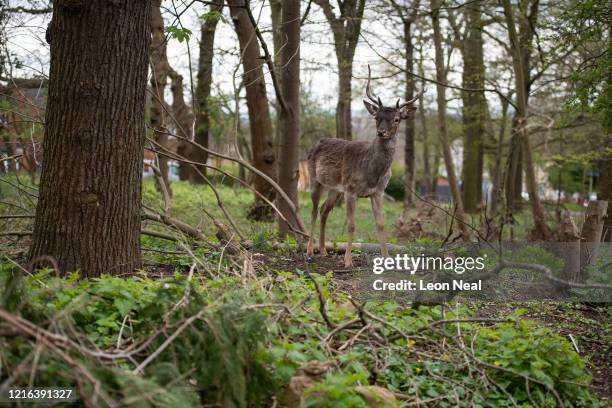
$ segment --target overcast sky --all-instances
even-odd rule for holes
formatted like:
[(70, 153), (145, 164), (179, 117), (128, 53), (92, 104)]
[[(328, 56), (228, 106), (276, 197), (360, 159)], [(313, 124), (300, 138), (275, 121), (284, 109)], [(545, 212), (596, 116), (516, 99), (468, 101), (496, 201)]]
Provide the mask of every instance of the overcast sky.
[[(399, 37), (403, 31), (402, 26), (371, 5), (367, 5), (360, 42), (357, 48), (354, 64), (353, 97), (353, 111), (359, 112), (364, 110), (361, 100), (364, 94), (367, 64), (372, 64), (373, 76), (386, 77), (373, 83), (374, 88), (386, 103), (390, 104), (403, 95), (403, 74), (382, 60), (377, 52), (403, 67), (402, 43)], [(313, 95), (322, 106), (333, 110), (336, 102), (337, 80), (336, 62), (331, 31), (319, 7), (313, 4), (303, 29), (301, 52), (302, 63), (301, 78), (303, 89)], [(45, 30), (51, 15), (33, 16), (22, 14), (13, 14), (7, 24), (8, 47), (23, 63), (23, 67), (14, 71), (14, 76), (28, 77), (40, 73), (48, 74), (49, 64), (49, 47), (45, 40)], [(215, 42), (214, 82), (223, 93), (232, 93), (232, 74), (239, 61), (237, 55), (237, 40), (226, 8), (223, 19), (218, 25)], [(194, 32), (188, 44), (169, 39), (168, 50), (170, 64), (186, 78), (185, 82), (189, 89), (189, 53), (194, 77), (197, 66), (199, 31), (198, 16), (207, 12), (207, 6), (195, 4), (181, 16), (181, 23)], [(253, 12), (271, 50), (272, 46), (269, 2), (253, 1)], [(424, 52), (427, 77), (433, 78), (433, 46), (428, 44)], [(451, 100), (449, 104), (450, 114), (460, 107), (457, 91), (448, 90), (447, 97)], [(485, 58), (490, 59), (498, 58), (500, 53), (495, 44), (487, 44)], [(428, 106), (434, 109), (435, 87), (430, 83), (425, 97)], [(450, 71), (449, 82), (460, 85), (460, 72)], [(490, 105), (494, 110), (498, 103), (496, 96), (488, 94)], [(165, 15), (167, 25), (177, 22), (168, 11)], [(453, 59), (454, 65), (460, 68), (461, 62), (456, 50)], [(9, 7), (23, 4), (21, 0), (9, 0)], [(163, 5), (171, 10), (174, 4), (170, 1), (164, 1)], [(179, 0), (174, 3), (180, 12), (183, 6)], [(274, 94), (270, 87), (269, 94), (272, 98)]]

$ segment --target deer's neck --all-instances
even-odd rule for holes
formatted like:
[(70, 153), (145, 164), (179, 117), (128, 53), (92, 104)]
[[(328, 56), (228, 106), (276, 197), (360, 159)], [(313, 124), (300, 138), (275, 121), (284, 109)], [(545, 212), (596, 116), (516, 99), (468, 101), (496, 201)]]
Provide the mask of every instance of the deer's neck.
[(379, 177), (385, 174), (389, 169), (393, 160), (396, 144), (396, 138), (395, 136), (389, 139), (384, 139), (377, 137), (372, 143), (369, 149), (369, 161), (368, 168), (369, 174), (375, 177)]

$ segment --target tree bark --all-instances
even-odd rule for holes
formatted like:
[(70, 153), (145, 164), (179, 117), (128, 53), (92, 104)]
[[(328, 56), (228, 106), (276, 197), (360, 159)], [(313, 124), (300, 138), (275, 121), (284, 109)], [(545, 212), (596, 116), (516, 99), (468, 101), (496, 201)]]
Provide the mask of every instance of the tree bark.
[[(414, 196), (415, 182), (415, 122), (416, 120), (414, 115), (410, 115), (405, 121), (404, 177), (405, 195), (404, 193), (402, 220), (407, 221), (408, 217), (408, 211), (414, 207), (415, 195)], [(405, 48), (406, 56), (405, 64), (406, 74), (406, 79), (405, 100), (412, 100), (415, 90), (415, 81), (412, 73), (414, 69), (414, 46), (412, 36), (412, 19), (406, 18), (403, 23)]]
[[(185, 102), (183, 77), (171, 69), (169, 75), (171, 79), (171, 91), (173, 99), (171, 108), (174, 121), (174, 133), (188, 140), (193, 140), (193, 132), (194, 116), (192, 110)], [(179, 179), (183, 181), (190, 179), (193, 169), (188, 163), (180, 161), (179, 164)], [(179, 140), (177, 149), (177, 153), (183, 157), (189, 157), (192, 150), (192, 145), (184, 140)]]
[(501, 186), (503, 150), (504, 137), (506, 132), (507, 114), (509, 103), (505, 98), (499, 98), (502, 106), (502, 115), (500, 121), (500, 126), (498, 134), (498, 140), (496, 150), (495, 162), (493, 167), (492, 176), (491, 214), (495, 216), (500, 207), (502, 198), (501, 196), (502, 190)]
[(321, 7), (332, 30), (338, 67), (338, 98), (336, 112), (336, 134), (338, 138), (352, 139), (351, 112), (351, 102), (352, 98), (351, 83), (353, 63), (356, 47), (358, 42), (365, 5), (365, 0), (347, 0), (338, 2), (339, 15), (334, 14), (334, 8), (329, 0), (314, 0), (315, 3)]
[[(156, 142), (169, 149), (168, 142), (167, 127), (165, 107), (165, 91), (170, 68), (167, 58), (167, 51), (163, 17), (161, 13), (161, 0), (153, 0), (151, 12), (151, 28), (150, 26), (152, 40), (150, 48), (150, 58), (152, 74), (150, 81), (151, 91), (153, 95), (150, 108), (150, 120)], [(158, 155), (158, 167), (161, 173), (163, 181), (166, 185), (168, 192), (172, 194), (169, 182), (168, 172), (169, 173), (168, 159), (164, 156)], [(157, 190), (161, 192), (161, 188), (156, 181)]]
[[(246, 3), (242, 0), (228, 0), (227, 4), (230, 6), (230, 12), (239, 41), (243, 62), (243, 81), (245, 85), (253, 156), (253, 166), (273, 179), (277, 179), (276, 157), (273, 142), (273, 132), (262, 66), (264, 61), (260, 56), (260, 50), (254, 28), (244, 8)], [(255, 201), (248, 214), (249, 218), (259, 220), (271, 220), (273, 216), (271, 207), (255, 194)], [(262, 178), (254, 175), (254, 188), (269, 200), (273, 201), (275, 197), (274, 189)]]
[(521, 50), (514, 20), (513, 11), (509, 0), (502, 0), (503, 7), (511, 46), (516, 89), (516, 114), (517, 126), (516, 131), (518, 132), (525, 173), (526, 182), (534, 221), (534, 238), (548, 241), (551, 237), (550, 230), (546, 224), (544, 209), (540, 201), (535, 173), (535, 169), (531, 154), (531, 150), (526, 127), (527, 113), (527, 93), (528, 91), (524, 85), (529, 82), (525, 80), (523, 71), (525, 67), (522, 60), (523, 56)]
[(447, 132), (446, 115), (446, 99), (445, 88), (442, 84), (446, 83), (446, 73), (442, 43), (442, 36), (440, 28), (439, 15), (441, 4), (441, 0), (431, 0), (432, 16), (432, 21), (434, 36), (436, 75), (437, 102), (438, 112), (439, 134), (448, 180), (455, 207), (455, 216), (460, 233), (464, 240), (469, 240), (469, 233), (465, 223), (465, 216), (462, 198), (457, 183), (457, 179)]
[(145, 134), (145, 95), (151, 34), (151, 0), (123, 2), (120, 6), (109, 2), (69, 1), (57, 0), (54, 4), (51, 25), (51, 62), (40, 190), (29, 257), (34, 266), (52, 257), (62, 273), (79, 270), (83, 276), (96, 277), (102, 273), (117, 274), (129, 273), (141, 266), (140, 243), (140, 222), (142, 165)]
[[(479, 211), (482, 200), (483, 153), (483, 138), (485, 134), (485, 121), (487, 113), (486, 99), (483, 91), (476, 92), (472, 91), (463, 91), (461, 95), (463, 104), (463, 124), (464, 140), (463, 163), (463, 196), (466, 213), (474, 213)], [(465, 9), (465, 18), (467, 29), (462, 47), (463, 61), (463, 87), (467, 89), (483, 89), (485, 85), (485, 71), (483, 51), (483, 41), (482, 32), (483, 24), (481, 16), (481, 3), (477, 2)]]
[[(282, 44), (283, 46), (281, 17), (282, 4), (281, 0), (271, 0), (270, 2), (272, 29), (272, 34), (274, 50), (274, 65), (276, 69), (277, 77), (280, 86), (282, 86), (281, 52)], [(281, 107), (278, 101), (276, 101), (275, 108), (276, 113), (274, 127), (275, 134), (274, 135), (275, 152), (278, 158), (279, 156), (280, 143), (281, 133), (281, 115), (280, 113)]]
[[(194, 106), (196, 107), (195, 118), (195, 141), (207, 149), (209, 147), (210, 117), (210, 113), (209, 100), (211, 91), (212, 79), (212, 69), (214, 53), (214, 42), (216, 27), (220, 17), (220, 13), (223, 7), (223, 0), (216, 0), (210, 6), (209, 13), (201, 25), (201, 34), (199, 48), (199, 55), (197, 77)], [(205, 163), (208, 161), (208, 153), (202, 149), (192, 149), (190, 153), (191, 160), (196, 162)], [(191, 168), (190, 176), (190, 180), (195, 183), (200, 184), (204, 183), (204, 178)], [(202, 175), (206, 175), (206, 168), (202, 166), (197, 166)]]
[[(298, 165), (300, 102), (300, 34), (301, 29), (300, 20), (300, 0), (283, 0), (282, 7), (282, 21), (283, 37), (287, 41), (281, 52), (282, 80), (282, 96), (287, 106), (287, 110), (281, 109), (281, 116), (282, 132), (280, 140), (279, 169), (279, 185), (287, 194), (298, 209), (297, 183), (299, 178)], [(282, 199), (277, 204), (279, 209), (295, 229), (298, 225), (287, 203)], [(290, 226), (279, 217), (279, 236), (284, 238), (290, 231)]]

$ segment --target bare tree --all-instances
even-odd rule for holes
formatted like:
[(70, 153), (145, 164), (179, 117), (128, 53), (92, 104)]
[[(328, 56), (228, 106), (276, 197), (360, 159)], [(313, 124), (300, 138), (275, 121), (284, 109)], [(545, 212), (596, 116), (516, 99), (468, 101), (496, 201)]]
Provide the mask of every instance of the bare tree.
[[(539, 0), (519, 0), (516, 4), (518, 11), (517, 15), (519, 20), (515, 21), (516, 42), (510, 45), (520, 53), (522, 73), (521, 85), (524, 89), (526, 106), (528, 106), (530, 90), (534, 78), (531, 77), (531, 55), (533, 47), (533, 41), (536, 34), (535, 30), (538, 21), (539, 13)], [(521, 142), (521, 132), (519, 128), (522, 126), (518, 119), (518, 114), (515, 114), (512, 123), (512, 135), (510, 141), (509, 155), (508, 157), (509, 163), (505, 185), (506, 205), (508, 218), (512, 218), (517, 206), (520, 202), (523, 183), (523, 169), (526, 173), (528, 170), (524, 168), (525, 160), (523, 146)], [(514, 53), (514, 49), (509, 52)]]
[(336, 131), (337, 137), (352, 140), (351, 115), (351, 101), (352, 97), (351, 84), (353, 62), (355, 51), (359, 38), (365, 5), (365, 0), (351, 0), (339, 1), (337, 6), (338, 14), (336, 14), (330, 0), (314, 0), (315, 3), (321, 7), (332, 30), (338, 67), (338, 98), (336, 112)]
[[(169, 74), (171, 69), (167, 59), (167, 44), (163, 18), (161, 12), (161, 0), (153, 0), (153, 5), (151, 11), (151, 34), (152, 40), (150, 50), (150, 61), (152, 73), (150, 81), (151, 91), (153, 95), (150, 106), (150, 122), (157, 142), (168, 149), (168, 142), (165, 99), (165, 91)], [(160, 170), (163, 182), (165, 183), (169, 193), (172, 194), (168, 180), (169, 167), (168, 166), (168, 160), (165, 156), (160, 156), (158, 166)], [(161, 186), (157, 185), (158, 190), (161, 190)]]
[(482, 31), (484, 26), (482, 15), (482, 3), (478, 1), (471, 3), (463, 8), (465, 31), (463, 32), (456, 22), (452, 10), (449, 10), (449, 21), (454, 32), (458, 47), (462, 55), (463, 61), (462, 86), (462, 110), (463, 132), (464, 136), (462, 189), (465, 211), (472, 214), (479, 210), (482, 199), (482, 183), (483, 179), (485, 122), (487, 118), (487, 105), (484, 93), (485, 84), (484, 43)]
[[(266, 92), (263, 70), (263, 60), (260, 56), (260, 49), (256, 35), (255, 29), (245, 9), (249, 5), (243, 0), (228, 0), (231, 15), (240, 45), (243, 68), (243, 82), (245, 86), (253, 155), (253, 165), (258, 169), (273, 179), (277, 179), (276, 157), (273, 142), (273, 132), (269, 109), (269, 104)], [(255, 201), (249, 212), (249, 218), (260, 220), (268, 220), (272, 218), (272, 210), (268, 204), (257, 195), (255, 195)], [(275, 197), (274, 189), (262, 177), (254, 176), (254, 188), (271, 202)]]
[(465, 222), (465, 217), (462, 198), (458, 187), (454, 164), (452, 158), (452, 154), (448, 137), (446, 118), (446, 89), (444, 85), (446, 82), (446, 71), (442, 41), (442, 35), (440, 27), (440, 11), (442, 4), (441, 0), (431, 0), (431, 13), (433, 29), (433, 37), (435, 49), (436, 79), (438, 118), (440, 144), (442, 149), (448, 180), (455, 207), (455, 216), (458, 221), (457, 223), (463, 239), (469, 239), (469, 234)]
[[(223, 7), (223, 0), (215, 0), (210, 6), (209, 12), (204, 16), (201, 25), (201, 34), (199, 48), (199, 55), (197, 77), (197, 82), (194, 105), (196, 107), (195, 118), (195, 141), (205, 147), (209, 147), (210, 117), (210, 112), (209, 100), (211, 92), (212, 76), (212, 68), (214, 53), (214, 41), (217, 24), (220, 18), (220, 13)], [(195, 162), (206, 163), (208, 159), (208, 153), (202, 149), (193, 149), (190, 154), (191, 160)], [(196, 172), (191, 171), (190, 178), (194, 183), (204, 183), (204, 179)], [(206, 175), (206, 168), (199, 167), (201, 174)]]
[[(286, 105), (286, 109), (281, 109), (281, 126), (282, 130), (279, 139), (279, 185), (289, 196), (297, 209), (298, 205), (297, 183), (299, 178), (298, 169), (298, 155), (300, 128), (300, 36), (301, 29), (300, 18), (300, 0), (283, 0), (282, 7), (282, 30), (283, 36), (286, 40), (281, 52), (282, 82), (282, 95)], [(292, 222), (293, 215), (285, 200), (279, 200), (278, 207), (285, 217)], [(289, 232), (290, 226), (279, 217), (279, 234), (282, 238)]]
[(540, 201), (535, 173), (535, 169), (531, 154), (532, 154), (526, 127), (528, 102), (527, 100), (528, 88), (524, 85), (528, 83), (525, 77), (525, 72), (526, 66), (523, 60), (525, 54), (520, 42), (515, 23), (514, 12), (509, 0), (502, 0), (502, 4), (504, 12), (511, 47), (513, 66), (516, 87), (516, 127), (512, 130), (520, 143), (521, 152), (524, 166), (527, 189), (529, 194), (529, 198), (534, 220), (534, 229), (535, 237), (539, 239), (547, 240), (551, 238), (551, 234), (550, 230), (546, 224), (544, 209)]
[[(415, 90), (415, 79), (413, 74), (414, 68), (414, 50), (413, 27), (416, 20), (420, 0), (415, 0), (408, 6), (400, 5), (394, 0), (390, 0), (393, 8), (395, 12), (402, 22), (403, 28), (403, 39), (405, 50), (405, 99), (409, 100), (413, 98)], [(415, 181), (415, 116), (411, 115), (406, 119), (405, 126), (404, 170), (404, 177), (405, 193), (403, 203), (403, 209), (401, 220), (405, 223), (408, 219), (408, 211), (414, 207), (415, 195), (414, 197)]]
[(95, 277), (103, 273), (118, 274), (129, 273), (141, 267), (140, 234), (142, 163), (145, 134), (145, 100), (150, 40), (151, 0), (124, 2), (121, 7), (109, 2), (75, 2), (69, 7), (54, 7), (50, 26), (51, 60), (42, 171), (30, 258), (32, 265), (54, 260), (62, 273), (79, 270), (83, 276)]

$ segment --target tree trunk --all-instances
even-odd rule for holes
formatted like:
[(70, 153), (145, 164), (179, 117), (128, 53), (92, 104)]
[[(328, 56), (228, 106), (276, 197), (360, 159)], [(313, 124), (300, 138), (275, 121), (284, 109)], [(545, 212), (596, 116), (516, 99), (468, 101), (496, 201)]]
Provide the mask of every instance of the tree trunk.
[[(201, 35), (199, 49), (199, 54), (196, 92), (194, 106), (196, 107), (195, 118), (195, 141), (208, 149), (209, 145), (210, 117), (209, 99), (211, 91), (212, 79), (212, 69), (214, 53), (214, 40), (216, 28), (223, 5), (223, 0), (215, 0), (214, 4), (210, 4), (210, 11), (204, 20), (201, 25)], [(208, 159), (208, 153), (201, 149), (192, 148), (190, 155), (191, 160), (200, 163), (206, 163)], [(190, 180), (198, 184), (204, 183), (204, 179), (196, 171), (191, 171)], [(206, 168), (202, 166), (197, 167), (203, 175), (206, 175)]]
[[(414, 196), (415, 181), (415, 115), (410, 115), (405, 122), (405, 132), (404, 183), (405, 189), (402, 218), (406, 222), (407, 220), (407, 214), (410, 209), (414, 207), (415, 195)], [(404, 38), (406, 57), (405, 65), (406, 73), (406, 80), (405, 99), (409, 100), (413, 98), (415, 90), (415, 81), (412, 74), (413, 69), (414, 48), (411, 29), (412, 23), (411, 19), (405, 19), (403, 23), (404, 31)]]
[(527, 90), (525, 86), (524, 68), (519, 40), (516, 30), (512, 8), (509, 0), (502, 0), (503, 7), (511, 46), (516, 89), (516, 115), (518, 136), (520, 141), (521, 153), (525, 170), (525, 177), (531, 205), (534, 221), (534, 238), (548, 241), (551, 237), (551, 233), (546, 223), (544, 209), (541, 203), (537, 189), (537, 184), (534, 165), (531, 155), (531, 150), (526, 127), (527, 111)]
[[(483, 138), (485, 134), (485, 122), (487, 111), (486, 102), (484, 91), (474, 92), (462, 91), (464, 144), (463, 159), (463, 194), (465, 209), (467, 213), (476, 213), (480, 208), (482, 197), (483, 151)], [(485, 71), (483, 49), (481, 6), (478, 2), (465, 9), (465, 15), (467, 30), (463, 43), (463, 87), (469, 89), (484, 89)]]
[[(287, 41), (281, 52), (282, 79), (282, 96), (288, 109), (281, 109), (282, 136), (280, 140), (279, 171), (279, 185), (287, 194), (298, 209), (298, 201), (297, 184), (299, 176), (298, 169), (298, 162), (300, 106), (300, 33), (301, 29), (300, 22), (300, 0), (283, 0), (282, 7), (282, 19), (283, 37)], [(288, 204), (283, 200), (278, 200), (278, 208), (291, 223), (293, 227), (297, 228), (297, 220), (294, 220)], [(279, 218), (279, 236), (284, 237), (289, 233), (290, 229), (289, 225)]]
[[(151, 11), (151, 34), (152, 40), (150, 50), (150, 58), (152, 73), (150, 83), (152, 94), (150, 112), (151, 127), (154, 133), (156, 141), (163, 146), (168, 148), (168, 141), (166, 115), (165, 91), (170, 67), (167, 60), (166, 42), (163, 18), (161, 14), (161, 0), (153, 0), (153, 5)], [(169, 193), (172, 193), (170, 188), (168, 175), (169, 171), (168, 158), (159, 154), (158, 159), (158, 167), (161, 173), (163, 182), (165, 183)], [(159, 192), (161, 189), (156, 180), (156, 186)]]
[[(519, 9), (518, 31), (513, 27), (515, 34), (515, 43), (513, 44), (520, 56), (522, 71), (522, 86), (524, 90), (525, 106), (528, 106), (531, 83), (530, 72), (530, 63), (533, 38), (535, 34), (535, 29), (538, 17), (538, 12), (539, 0), (518, 0), (517, 5)], [(508, 173), (506, 179), (506, 189), (507, 217), (510, 221), (522, 202), (523, 170), (528, 171), (524, 166), (524, 154), (521, 139), (522, 131), (520, 125), (519, 116), (515, 113), (512, 123), (511, 141), (510, 144)]]
[(30, 257), (32, 264), (40, 264), (50, 257), (56, 261), (61, 272), (80, 270), (82, 276), (97, 277), (102, 273), (117, 274), (129, 273), (141, 266), (140, 243), (140, 221), (143, 148), (145, 137), (145, 94), (147, 78), (150, 38), (151, 0), (123, 2), (120, 7), (109, 2), (72, 2), (54, 1), (53, 16), (50, 26), (51, 39), (51, 60), (41, 180)]
[[(174, 121), (174, 133), (188, 140), (193, 140), (193, 130), (194, 116), (189, 106), (185, 103), (183, 77), (171, 69), (169, 75), (171, 79), (171, 91), (173, 99), (171, 108)], [(179, 162), (179, 179), (184, 181), (189, 180), (193, 169), (190, 164), (183, 162)], [(177, 153), (181, 156), (187, 158), (189, 157), (193, 146), (188, 141), (179, 140), (177, 149)]]
[[(274, 51), (274, 65), (276, 69), (277, 78), (280, 86), (282, 86), (281, 52), (283, 43), (282, 34), (281, 15), (282, 5), (281, 0), (271, 0), (270, 3), (272, 28), (272, 32)], [(276, 113), (274, 129), (275, 131), (274, 140), (276, 156), (279, 157), (280, 142), (281, 134), (281, 119), (280, 110), (281, 108), (277, 100), (274, 108)]]
[(335, 7), (331, 5), (330, 0), (314, 0), (322, 9), (331, 28), (334, 38), (334, 43), (338, 67), (338, 97), (336, 113), (336, 137), (349, 140), (352, 138), (351, 91), (351, 83), (353, 63), (356, 48), (359, 38), (365, 5), (365, 0), (347, 0), (338, 2), (339, 16), (334, 15)]
[(503, 146), (506, 131), (507, 113), (509, 104), (507, 100), (503, 98), (499, 98), (502, 106), (502, 115), (500, 121), (500, 126), (498, 136), (498, 141), (496, 151), (495, 162), (493, 167), (492, 178), (491, 212), (492, 215), (496, 215), (501, 203), (502, 198), (501, 195), (502, 191), (501, 187)]
[[(264, 62), (260, 55), (260, 50), (254, 28), (244, 8), (245, 4), (244, 0), (228, 0), (227, 4), (230, 6), (230, 12), (239, 41), (243, 62), (243, 82), (245, 86), (253, 155), (253, 166), (273, 179), (277, 178), (276, 158), (273, 142), (273, 133), (263, 71), (262, 66)], [(273, 216), (271, 207), (255, 194), (255, 201), (248, 214), (249, 218), (259, 220), (271, 220)], [(262, 178), (254, 175), (254, 188), (260, 193), (271, 201), (275, 198), (274, 189)]]
[(469, 233), (465, 223), (465, 217), (462, 199), (458, 186), (450, 145), (448, 138), (446, 120), (446, 99), (445, 88), (442, 84), (446, 84), (446, 72), (442, 44), (442, 35), (440, 30), (439, 15), (441, 4), (441, 0), (431, 0), (432, 16), (432, 20), (434, 36), (436, 72), (437, 105), (438, 109), (439, 136), (444, 158), (448, 180), (455, 207), (455, 213), (456, 223), (464, 240), (469, 240)]
[(352, 138), (352, 114), (351, 110), (352, 92), (351, 86), (352, 70), (352, 60), (343, 60), (338, 62), (339, 73), (338, 75), (339, 85), (338, 98), (336, 110), (336, 137), (351, 140)]

